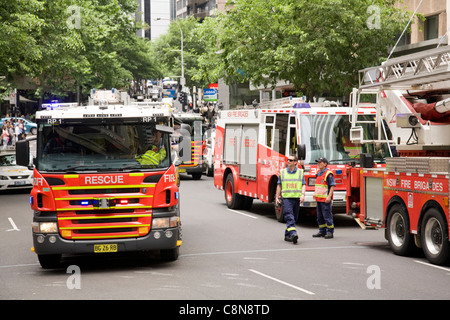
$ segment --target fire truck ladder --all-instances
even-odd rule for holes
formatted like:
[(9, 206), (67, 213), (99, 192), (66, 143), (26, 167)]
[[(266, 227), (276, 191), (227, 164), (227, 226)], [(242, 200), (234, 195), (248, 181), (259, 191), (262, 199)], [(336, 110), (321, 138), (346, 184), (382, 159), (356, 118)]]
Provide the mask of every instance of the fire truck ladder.
[[(360, 143), (393, 142), (387, 140), (382, 111), (379, 101), (384, 89), (395, 90), (422, 90), (429, 89), (433, 83), (450, 80), (450, 46), (447, 46), (403, 56), (386, 61), (381, 66), (368, 68), (364, 69), (359, 72), (359, 89), (354, 89), (351, 95), (352, 117), (351, 140)], [(370, 104), (376, 108), (376, 118), (373, 122), (378, 129), (378, 139), (368, 140), (364, 140), (363, 129), (361, 125), (365, 121), (358, 121), (358, 115), (361, 107), (371, 105), (366, 103), (361, 103), (361, 95), (369, 94), (376, 95), (376, 100), (375, 104)], [(383, 130), (385, 139), (381, 139), (381, 130)]]

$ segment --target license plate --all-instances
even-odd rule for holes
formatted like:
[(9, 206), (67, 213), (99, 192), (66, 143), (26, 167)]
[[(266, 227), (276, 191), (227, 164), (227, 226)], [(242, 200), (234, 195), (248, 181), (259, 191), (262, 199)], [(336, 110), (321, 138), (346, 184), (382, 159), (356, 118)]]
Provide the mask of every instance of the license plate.
[(181, 173), (185, 173), (186, 171), (186, 169), (179, 169), (180, 174)]
[(97, 253), (118, 252), (118, 248), (117, 244), (97, 244), (99, 245), (94, 245), (94, 252)]

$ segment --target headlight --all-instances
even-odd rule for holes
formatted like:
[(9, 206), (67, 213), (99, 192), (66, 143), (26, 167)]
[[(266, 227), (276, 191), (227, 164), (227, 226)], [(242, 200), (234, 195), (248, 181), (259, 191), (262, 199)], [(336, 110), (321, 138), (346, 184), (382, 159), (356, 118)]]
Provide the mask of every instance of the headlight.
[(32, 223), (32, 226), (33, 232), (38, 233), (57, 233), (58, 231), (58, 229), (57, 222), (39, 222), (41, 223), (34, 222), (36, 223)]
[(0, 176), (0, 180), (8, 180), (8, 177), (6, 176)]
[(155, 218), (154, 218), (152, 222), (152, 228), (155, 229), (162, 229), (172, 227), (176, 227), (178, 224), (178, 217), (176, 216), (173, 217)]
[(308, 181), (308, 186), (315, 186), (316, 178), (309, 178)]

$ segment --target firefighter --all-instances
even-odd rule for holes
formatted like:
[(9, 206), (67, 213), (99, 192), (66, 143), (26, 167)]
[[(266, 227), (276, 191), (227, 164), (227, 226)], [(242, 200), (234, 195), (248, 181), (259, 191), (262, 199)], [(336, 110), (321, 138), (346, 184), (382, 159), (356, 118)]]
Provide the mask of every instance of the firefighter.
[(283, 208), (283, 212), (286, 223), (285, 237), (285, 241), (292, 242), (296, 244), (298, 240), (298, 236), (295, 225), (299, 212), (299, 205), (304, 202), (304, 197), (306, 185), (303, 170), (297, 167), (298, 158), (294, 155), (290, 155), (287, 160), (287, 167), (280, 171), (276, 193), (276, 204), (280, 205), (282, 200)]
[(334, 231), (334, 227), (332, 209), (332, 201), (335, 183), (332, 171), (327, 167), (328, 161), (324, 156), (315, 161), (318, 163), (318, 171), (316, 178), (314, 197), (317, 202), (317, 220), (319, 228), (319, 232), (312, 237), (324, 237), (325, 239), (329, 239), (333, 238)]
[(164, 145), (162, 138), (162, 133), (153, 128), (152, 133), (152, 139), (151, 144), (148, 150), (144, 154), (140, 155), (136, 155), (136, 160), (142, 165), (160, 165), (161, 161), (165, 159), (167, 154)]

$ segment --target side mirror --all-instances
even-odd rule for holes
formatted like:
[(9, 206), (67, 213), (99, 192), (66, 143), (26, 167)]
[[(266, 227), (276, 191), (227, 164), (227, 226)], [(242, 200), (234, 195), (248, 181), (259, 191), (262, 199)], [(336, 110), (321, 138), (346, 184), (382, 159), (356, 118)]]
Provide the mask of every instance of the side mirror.
[(22, 166), (26, 166), (26, 167), (30, 166), (30, 156), (29, 141), (27, 140), (21, 140), (16, 142), (16, 164)]
[(305, 144), (301, 144), (297, 145), (297, 156), (299, 160), (305, 160), (306, 154), (306, 148)]

